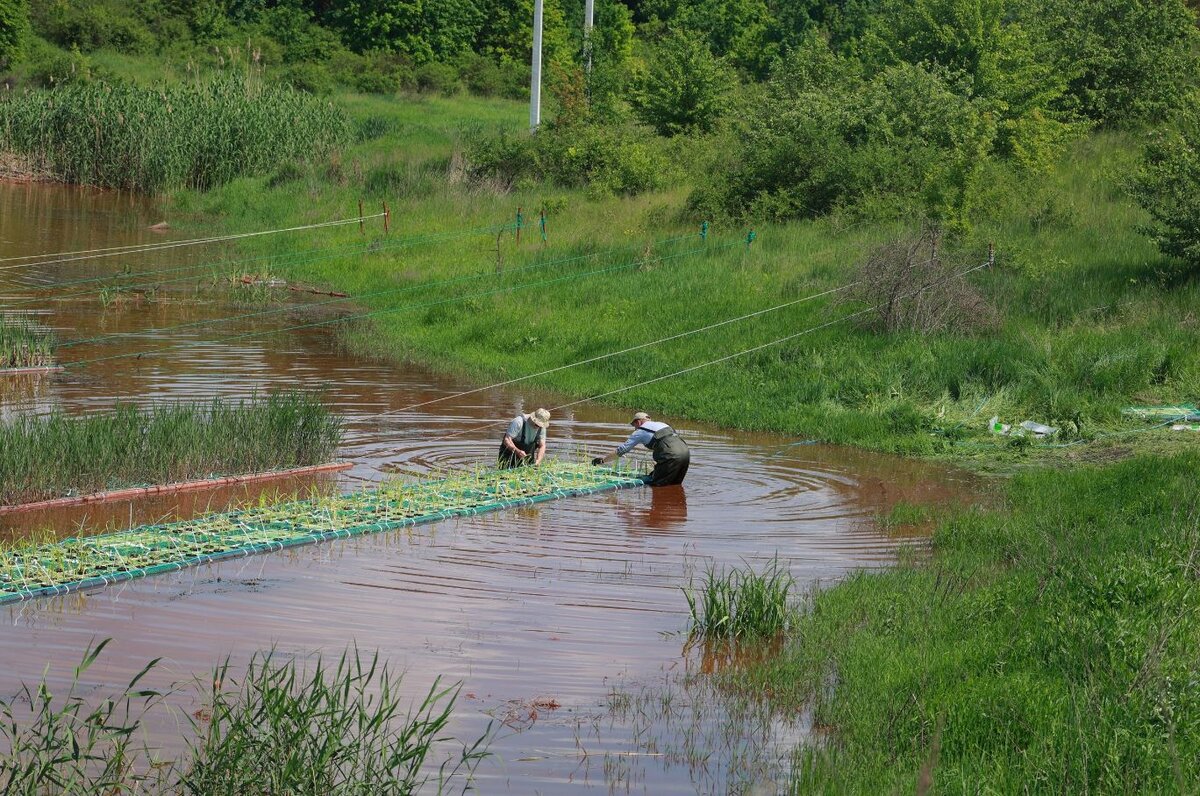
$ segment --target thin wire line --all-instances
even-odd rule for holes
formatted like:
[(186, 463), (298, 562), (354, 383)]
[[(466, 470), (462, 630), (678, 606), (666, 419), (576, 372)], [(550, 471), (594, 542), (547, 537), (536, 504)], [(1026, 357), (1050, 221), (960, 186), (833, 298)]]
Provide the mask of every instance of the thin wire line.
[[(448, 279), (384, 289), (367, 293), (296, 305), (287, 305), (254, 312), (190, 322), (163, 327), (159, 327), (131, 332), (114, 333), (64, 342), (58, 345), (59, 349), (117, 339), (125, 340), (145, 336), (152, 336), (188, 328), (207, 326), (269, 315), (292, 312), (298, 309), (307, 309), (388, 295), (465, 282), (495, 275), (490, 270)], [(600, 256), (615, 250), (602, 250), (584, 255), (548, 260), (513, 269), (508, 273), (515, 273), (544, 268), (552, 265)], [(676, 239), (667, 239), (664, 243), (671, 242)]]
[[(49, 256), (53, 259), (4, 266), (0, 266), (0, 270), (7, 270), (33, 267), (117, 256), (124, 254), (158, 251), (176, 248), (290, 232), (309, 230), (349, 224), (371, 219), (382, 217), (384, 212), (372, 215), (306, 225), (247, 233), (242, 233), (181, 241), (173, 241), (156, 244), (133, 245), (106, 249), (85, 250), (47, 255), (43, 254), (4, 258), (0, 258), (0, 262)], [(78, 253), (82, 256), (67, 256)]]
[(599, 355), (539, 372), (517, 377), (482, 387), (447, 395), (377, 414), (377, 418), (387, 417), (445, 401), (459, 398), (503, 387), (629, 353), (704, 332), (727, 325), (773, 312), (843, 291), (860, 284), (856, 281), (843, 286), (707, 325), (622, 349)]
[(257, 331), (195, 343), (189, 340), (140, 352), (134, 351), (102, 357), (61, 363), (62, 367), (72, 367), (125, 358), (143, 356), (147, 353), (156, 353), (182, 347), (194, 347), (238, 340), (256, 336), (269, 335), (332, 324), (406, 310), (423, 308), (475, 298), (480, 298), (529, 288), (549, 285), (580, 278), (631, 268), (649, 262), (662, 262), (691, 254), (722, 249), (743, 243), (740, 239), (721, 246), (706, 246), (674, 254), (624, 264), (617, 266), (516, 285), (424, 303), (394, 307), (271, 330)]
[[(66, 286), (145, 276), (220, 267), (229, 265), (267, 260), (277, 257), (289, 259), (316, 252), (335, 252), (341, 252), (360, 245), (355, 243), (281, 255), (271, 254), (248, 258), (239, 258), (209, 261), (203, 263), (157, 270), (110, 274), (104, 276), (58, 282), (47, 285), (21, 285), (17, 287), (31, 292), (51, 290)], [(512, 222), (502, 224), (401, 238), (383, 244), (379, 239), (363, 244), (368, 253), (399, 248), (479, 233), (502, 231), (513, 227)], [(24, 299), (14, 305), (71, 298), (103, 291), (105, 287), (64, 296), (40, 296)], [(128, 290), (155, 284), (172, 284), (179, 281), (185, 281), (193, 277), (171, 280), (156, 280), (138, 285), (122, 285)]]
[[(784, 343), (879, 309), (886, 305), (881, 303), (768, 342), (674, 372), (553, 407), (549, 411), (554, 412), (615, 395), (682, 375)], [(897, 300), (910, 297), (950, 279), (961, 278), (990, 264), (986, 262), (923, 286), (915, 291), (897, 296)], [(508, 422), (507, 420), (491, 421), (456, 432), (443, 435), (442, 439), (450, 439), (494, 427)]]

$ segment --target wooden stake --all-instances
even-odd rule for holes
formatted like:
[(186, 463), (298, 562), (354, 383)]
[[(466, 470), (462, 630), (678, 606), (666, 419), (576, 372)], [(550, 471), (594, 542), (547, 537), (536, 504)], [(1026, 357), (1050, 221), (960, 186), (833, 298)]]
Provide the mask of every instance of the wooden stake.
[(988, 266), (987, 266), (989, 270), (994, 267), (995, 257), (995, 249), (994, 242), (989, 242), (988, 249)]
[(384, 229), (386, 235), (390, 232), (390, 210), (385, 200), (383, 203), (384, 219)]
[(363, 201), (360, 199), (358, 202), (358, 207), (360, 223), (360, 234), (365, 234), (365, 231), (363, 215)]

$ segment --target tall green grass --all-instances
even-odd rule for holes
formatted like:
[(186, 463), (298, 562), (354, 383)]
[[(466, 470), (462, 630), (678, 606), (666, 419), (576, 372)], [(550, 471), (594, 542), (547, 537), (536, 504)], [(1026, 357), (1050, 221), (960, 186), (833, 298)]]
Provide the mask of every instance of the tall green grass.
[(14, 796), (66, 793), (81, 796), (144, 793), (184, 796), (340, 796), (354, 794), (410, 795), (435, 782), (439, 791), (464, 778), (485, 755), (488, 733), (450, 753), (434, 768), (437, 744), (448, 741), (447, 727), (459, 689), (435, 683), (415, 705), (406, 708), (400, 694), (401, 675), (377, 657), (350, 649), (331, 667), (319, 658), (311, 665), (269, 654), (256, 655), (238, 678), (227, 660), (196, 688), (205, 705), (191, 715), (182, 740), (187, 752), (177, 758), (161, 756), (162, 739), (146, 738), (146, 719), (152, 712), (166, 710), (172, 696), (192, 690), (179, 684), (166, 693), (144, 687), (144, 677), (160, 663), (152, 660), (120, 693), (99, 698), (80, 684), (107, 644), (108, 639), (88, 648), (66, 694), (54, 695), (44, 681), (0, 702), (0, 792)]
[(344, 114), (332, 105), (289, 88), (259, 84), (254, 78), (220, 75), (200, 83), (155, 90), (124, 84), (71, 84), (52, 90), (28, 91), (0, 100), (0, 149), (33, 158), (57, 178), (67, 182), (124, 188), (153, 193), (178, 188), (206, 189), (243, 176), (262, 174), (291, 159), (323, 158), (349, 139), (350, 129)]
[(795, 618), (795, 608), (790, 602), (796, 583), (785, 567), (781, 567), (777, 559), (773, 559), (760, 573), (748, 565), (724, 570), (709, 568), (699, 588), (690, 587), (684, 590), (690, 613), (692, 632), (709, 637), (741, 639), (750, 638), (769, 638), (785, 631)]
[(24, 321), (0, 317), (0, 368), (27, 368), (52, 366), (55, 361), (56, 338), (53, 332)]
[(0, 425), (0, 502), (10, 504), (143, 484), (162, 483), (219, 475), (241, 474), (319, 464), (332, 459), (340, 439), (340, 421), (312, 394), (282, 392), (234, 403), (217, 399), (210, 404), (174, 404), (144, 409), (120, 404), (111, 411), (77, 418), (58, 412), (42, 417), (24, 416)]

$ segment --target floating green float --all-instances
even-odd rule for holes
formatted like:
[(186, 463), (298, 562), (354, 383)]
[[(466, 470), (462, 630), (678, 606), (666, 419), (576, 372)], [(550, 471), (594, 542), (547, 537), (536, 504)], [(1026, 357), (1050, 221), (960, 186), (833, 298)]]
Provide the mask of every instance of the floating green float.
[(643, 473), (548, 461), (541, 466), (500, 471), (485, 470), (432, 481), (398, 482), (339, 496), (289, 501), (203, 516), (187, 521), (144, 526), (120, 532), (24, 545), (0, 552), (0, 604), (78, 591), (217, 561), (330, 540), (392, 530), (441, 520), (644, 484)]

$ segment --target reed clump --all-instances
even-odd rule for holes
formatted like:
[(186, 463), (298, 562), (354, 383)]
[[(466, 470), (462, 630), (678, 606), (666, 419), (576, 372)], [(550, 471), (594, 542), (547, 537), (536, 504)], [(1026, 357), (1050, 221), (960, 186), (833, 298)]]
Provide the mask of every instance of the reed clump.
[(5, 318), (0, 320), (0, 367), (6, 369), (52, 367), (55, 363), (56, 338), (52, 331), (23, 320)]
[(684, 590), (690, 613), (692, 632), (707, 637), (737, 639), (746, 638), (768, 638), (784, 632), (793, 622), (796, 613), (790, 599), (795, 587), (794, 577), (773, 558), (760, 573), (748, 565), (724, 570), (709, 567), (698, 590), (690, 587)]
[(262, 85), (251, 77), (219, 75), (204, 82), (162, 89), (149, 89), (127, 84), (70, 84), (56, 89), (24, 92), (0, 102), (0, 151), (35, 159), (62, 181), (128, 189), (151, 193), (180, 188), (208, 189), (239, 177), (263, 174), (295, 159), (324, 158), (350, 139), (350, 126), (344, 114), (329, 103), (284, 86)]
[[(411, 794), (436, 783), (439, 792), (469, 774), (486, 753), (489, 732), (435, 761), (435, 743), (443, 741), (459, 688), (435, 683), (416, 704), (407, 707), (401, 697), (401, 675), (374, 655), (348, 649), (332, 667), (319, 658), (312, 665), (266, 653), (255, 656), (239, 678), (227, 660), (204, 679), (158, 691), (144, 684), (160, 660), (151, 661), (119, 693), (97, 699), (79, 685), (108, 643), (108, 639), (88, 647), (67, 691), (56, 697), (45, 682), (23, 688), (14, 698), (0, 700), (0, 792), (17, 796), (65, 793), (87, 796), (132, 793), (209, 796), (216, 794), (318, 796), (333, 794)], [(147, 739), (146, 718), (167, 708), (172, 696), (197, 689), (204, 706), (190, 715), (178, 758), (164, 758), (146, 742), (162, 748), (161, 739)]]
[(313, 393), (279, 392), (236, 402), (217, 399), (208, 404), (182, 403), (143, 409), (130, 405), (118, 405), (110, 412), (74, 418), (58, 411), (43, 417), (24, 416), (0, 425), (0, 504), (12, 504), (146, 484), (160, 484), (219, 475), (245, 474), (313, 465), (331, 461), (341, 437), (340, 421)]

